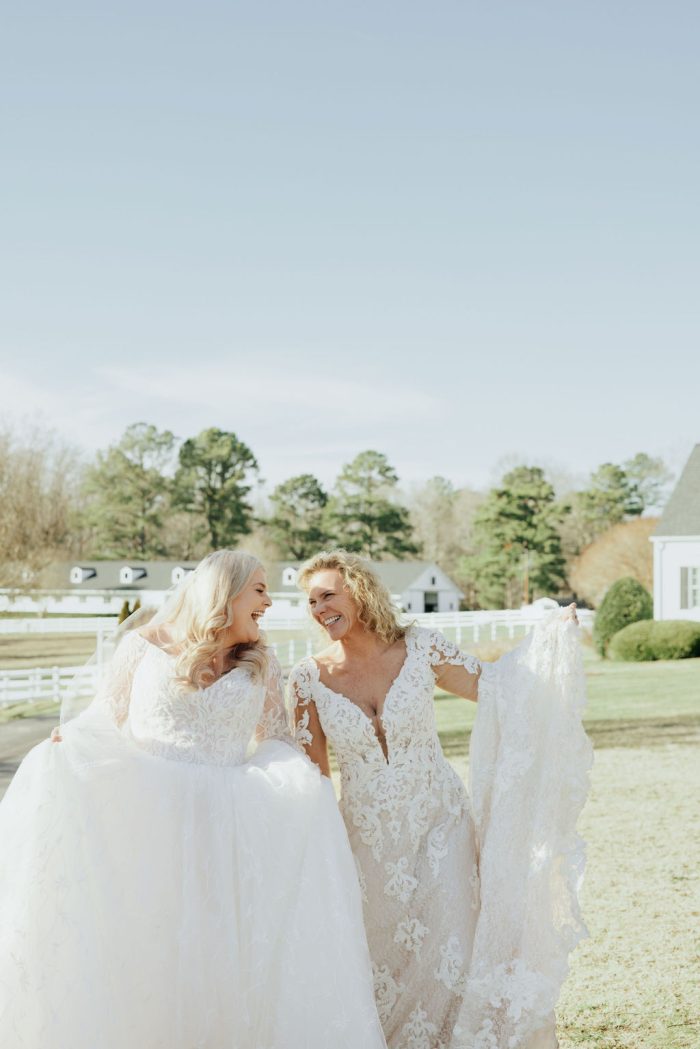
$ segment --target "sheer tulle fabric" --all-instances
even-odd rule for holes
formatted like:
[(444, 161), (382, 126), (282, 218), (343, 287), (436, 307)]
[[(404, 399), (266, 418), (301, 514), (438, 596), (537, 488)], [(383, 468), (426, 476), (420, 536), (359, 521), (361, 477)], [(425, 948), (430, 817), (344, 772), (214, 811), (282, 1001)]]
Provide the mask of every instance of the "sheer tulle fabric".
[[(42, 743), (24, 760), (0, 807), (0, 1027), (3, 1049), (305, 1049), (384, 1046), (376, 1011), (354, 863), (330, 785), (290, 743), (277, 677), (267, 688), (253, 684), (247, 671), (233, 671), (209, 689), (185, 696), (173, 686), (168, 657), (136, 636), (127, 640), (99, 702), (64, 728), (63, 744)], [(184, 704), (200, 696), (202, 717), (193, 723)], [(252, 757), (244, 758), (254, 734), (260, 742)]]

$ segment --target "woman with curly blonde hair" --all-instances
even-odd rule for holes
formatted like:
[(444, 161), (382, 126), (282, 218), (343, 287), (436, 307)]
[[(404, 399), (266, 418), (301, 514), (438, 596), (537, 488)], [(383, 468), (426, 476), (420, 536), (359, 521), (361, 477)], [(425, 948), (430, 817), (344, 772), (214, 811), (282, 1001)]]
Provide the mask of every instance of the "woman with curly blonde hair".
[[(318, 654), (300, 661), (290, 676), (290, 693), (296, 708), (297, 738), (324, 775), (330, 776), (328, 741), (332, 744), (340, 771), (342, 812), (359, 874), (378, 1007), (389, 1049), (554, 1049), (553, 1009), (566, 971), (568, 953), (584, 931), (575, 894), (583, 857), (574, 826), (586, 792), (589, 748), (579, 720), (584, 693), (573, 606), (538, 627), (518, 648), (494, 664), (481, 664), (435, 630), (402, 624), (400, 613), (370, 564), (355, 554), (339, 549), (318, 553), (303, 565), (297, 577), (314, 618), (330, 641)], [(479, 704), (470, 757), (471, 798), (441, 749), (432, 701), (436, 687)]]
[(225, 1049), (336, 1049), (386, 1049), (374, 998), (360, 894), (351, 853), (331, 788), (296, 747), (283, 697), (280, 666), (260, 635), (260, 619), (271, 604), (263, 565), (245, 552), (222, 550), (207, 556), (145, 628), (125, 632), (95, 700), (85, 712), (63, 726), (58, 747), (47, 741), (28, 754), (0, 806), (0, 1027), (3, 1044), (18, 1049)]

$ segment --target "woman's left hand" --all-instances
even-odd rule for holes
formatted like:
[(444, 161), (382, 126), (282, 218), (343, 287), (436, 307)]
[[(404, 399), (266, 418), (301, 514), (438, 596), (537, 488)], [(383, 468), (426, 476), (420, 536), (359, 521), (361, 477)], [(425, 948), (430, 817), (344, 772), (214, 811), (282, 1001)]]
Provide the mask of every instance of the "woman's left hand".
[(576, 603), (572, 603), (565, 608), (562, 616), (563, 622), (573, 622), (577, 625), (579, 621), (576, 614), (577, 608)]

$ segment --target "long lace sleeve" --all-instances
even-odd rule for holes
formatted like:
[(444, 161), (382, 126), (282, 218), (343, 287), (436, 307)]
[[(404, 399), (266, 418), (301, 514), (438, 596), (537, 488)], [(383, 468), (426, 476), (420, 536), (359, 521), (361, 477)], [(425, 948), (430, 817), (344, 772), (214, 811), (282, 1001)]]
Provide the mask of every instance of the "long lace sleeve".
[(103, 673), (98, 687), (94, 703), (97, 710), (107, 713), (113, 722), (120, 728), (128, 717), (134, 673), (144, 653), (144, 647), (149, 643), (138, 633), (134, 631), (128, 633), (120, 640), (114, 653)]
[(290, 704), (293, 709), (296, 728), (295, 732), (297, 744), (318, 767), (325, 776), (330, 776), (330, 769), (326, 737), (322, 727), (314, 698), (314, 683), (309, 661), (305, 660), (295, 666), (290, 675), (288, 686)]
[(539, 624), (518, 647), (495, 663), (482, 665), (476, 721), (470, 744), (470, 785), (479, 857), (480, 907), (470, 967), (455, 1049), (500, 1049), (504, 1047), (552, 1049), (557, 1046), (553, 1011), (568, 968), (568, 954), (586, 933), (577, 900), (584, 865), (584, 845), (575, 828), (587, 794), (593, 750), (580, 722), (585, 700), (585, 681), (577, 627), (557, 614)]
[(258, 743), (267, 740), (274, 739), (284, 741), (296, 747), (294, 736), (292, 717), (285, 703), (285, 695), (283, 678), (281, 666), (277, 658), (272, 656), (270, 662), (262, 713), (257, 727), (255, 736)]
[(477, 700), (478, 681), (481, 670), (481, 664), (478, 659), (462, 651), (455, 643), (449, 641), (440, 631), (421, 631), (421, 642), (424, 647), (428, 661), (433, 670), (437, 682), (440, 687), (453, 694), (471, 700)]

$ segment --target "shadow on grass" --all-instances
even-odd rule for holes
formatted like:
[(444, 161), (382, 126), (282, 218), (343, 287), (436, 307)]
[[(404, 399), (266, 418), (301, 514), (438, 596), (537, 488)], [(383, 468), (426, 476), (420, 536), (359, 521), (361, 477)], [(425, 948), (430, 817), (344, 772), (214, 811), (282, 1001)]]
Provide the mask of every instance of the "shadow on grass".
[[(678, 715), (676, 716), (611, 720), (602, 719), (585, 722), (585, 728), (596, 749), (653, 747), (671, 744), (696, 744), (700, 742), (700, 715)], [(467, 752), (471, 733), (467, 728), (439, 733), (445, 755), (449, 758), (458, 758)]]

